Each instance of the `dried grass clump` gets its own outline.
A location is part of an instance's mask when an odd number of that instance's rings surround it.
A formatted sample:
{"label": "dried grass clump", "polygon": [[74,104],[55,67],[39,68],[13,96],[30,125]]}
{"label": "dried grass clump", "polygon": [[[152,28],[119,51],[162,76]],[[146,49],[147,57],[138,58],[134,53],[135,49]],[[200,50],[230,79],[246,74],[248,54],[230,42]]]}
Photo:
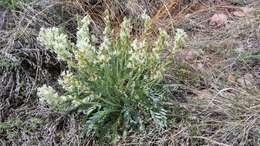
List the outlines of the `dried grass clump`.
{"label": "dried grass clump", "polygon": [[222,146],[237,145],[257,145],[260,141],[260,112],[260,100],[259,91],[252,94],[242,90],[232,89],[224,89],[214,94],[208,94],[208,98],[200,99],[192,98],[186,103],[178,104],[186,110],[180,110],[174,114],[182,117],[181,120],[171,125],[173,126],[163,131],[149,130],[143,135],[133,135],[126,141],[122,142],[123,145],[134,144],[142,144],[171,145],[218,145]]}
{"label": "dried grass clump", "polygon": [[[36,11],[33,7],[35,2],[25,3],[19,5],[19,11],[1,8],[0,13],[1,20],[0,24],[0,36],[1,34],[0,43],[0,90],[0,124],[7,122],[13,118],[21,118],[22,121],[27,118],[31,108],[36,108],[38,99],[35,96],[35,88],[44,82],[53,82],[60,70],[59,63],[45,50],[37,43],[36,39],[39,25],[46,25],[48,24],[41,15],[36,13]],[[24,135],[20,137],[11,137],[12,134],[4,130],[0,132],[1,144],[15,144],[18,140],[22,141],[26,136]],[[22,131],[17,128],[11,129],[18,133]]]}

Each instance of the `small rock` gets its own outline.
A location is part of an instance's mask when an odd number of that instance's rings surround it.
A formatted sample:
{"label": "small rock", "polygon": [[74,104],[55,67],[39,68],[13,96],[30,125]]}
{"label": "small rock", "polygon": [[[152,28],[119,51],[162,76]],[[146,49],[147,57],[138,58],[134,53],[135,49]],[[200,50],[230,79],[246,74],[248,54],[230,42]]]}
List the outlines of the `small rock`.
{"label": "small rock", "polygon": [[210,21],[210,25],[216,25],[217,27],[227,24],[228,20],[228,18],[225,14],[221,13],[217,14],[215,14],[211,17]]}

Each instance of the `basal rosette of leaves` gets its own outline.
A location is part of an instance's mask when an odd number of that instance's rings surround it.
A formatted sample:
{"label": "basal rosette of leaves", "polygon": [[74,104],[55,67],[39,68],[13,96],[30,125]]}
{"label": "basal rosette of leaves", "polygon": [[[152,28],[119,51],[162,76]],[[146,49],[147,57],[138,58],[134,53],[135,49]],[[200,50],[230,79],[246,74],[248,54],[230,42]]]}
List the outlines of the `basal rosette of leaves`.
{"label": "basal rosette of leaves", "polygon": [[164,95],[163,86],[159,84],[162,80],[165,72],[168,66],[172,61],[175,50],[183,44],[186,36],[183,30],[177,30],[172,49],[168,50],[171,54],[163,60],[161,56],[167,46],[168,34],[163,30],[160,31],[157,41],[153,44],[147,40],[148,34],[151,25],[149,16],[144,15],[145,22],[144,23],[145,29],[143,33],[144,39],[133,39],[130,37],[131,27],[130,19],[126,19],[122,22],[120,32],[114,37],[111,36],[112,32],[108,16],[106,19],[106,27],[103,33],[103,42],[99,47],[95,46],[90,31],[91,18],[87,16],[82,19],[78,28],[76,44],[72,43],[64,33],[58,28],[53,28],[41,29],[38,40],[49,49],[57,54],[57,58],[67,63],[69,69],[62,74],[59,83],[65,91],[61,96],[51,87],[45,85],[37,90],[41,100],[42,100],[50,106],[53,110],[66,111],[72,110],[81,113],[85,116],[85,132],[89,135],[93,135],[99,138],[104,138],[116,141],[121,137],[125,138],[129,132],[133,131],[144,130],[146,123],[152,123],[158,128],[165,128],[167,125],[167,111],[164,107],[163,102],[168,100]]}

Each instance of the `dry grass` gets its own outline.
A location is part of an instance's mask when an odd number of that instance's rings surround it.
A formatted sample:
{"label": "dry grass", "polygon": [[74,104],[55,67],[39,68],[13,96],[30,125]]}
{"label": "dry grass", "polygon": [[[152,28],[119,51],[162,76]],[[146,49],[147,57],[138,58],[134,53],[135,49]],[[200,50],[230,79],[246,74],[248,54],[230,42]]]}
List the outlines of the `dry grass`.
{"label": "dry grass", "polygon": [[184,109],[188,112],[184,119],[184,116],[181,121],[175,122],[172,123],[171,127],[164,131],[148,131],[143,135],[135,135],[131,138],[129,142],[122,143],[122,145],[137,144],[142,144],[146,145],[150,144],[163,145],[221,145],[225,146],[232,145],[253,145],[259,143],[259,127],[256,126],[260,124],[259,115],[259,104],[260,106],[259,97],[259,92],[254,95],[248,93],[244,91],[240,91],[236,89],[228,88],[230,89],[224,89],[216,93],[207,94],[209,95],[207,99],[199,99],[193,98],[189,99],[188,103],[178,103]]}
{"label": "dry grass", "polygon": [[[94,139],[81,134],[80,116],[55,113],[40,103],[35,95],[35,89],[43,83],[56,86],[58,75],[66,66],[55,59],[55,55],[48,52],[37,43],[36,38],[40,27],[61,26],[70,34],[71,40],[75,39],[77,16],[83,16],[88,13],[95,21],[92,32],[98,36],[103,28],[103,18],[105,9],[109,10],[116,29],[124,16],[132,17],[136,34],[142,29],[139,17],[146,10],[153,20],[154,28],[161,27],[165,28],[170,32],[175,27],[184,28],[191,36],[189,42],[184,49],[178,53],[172,70],[166,76],[169,87],[169,93],[173,98],[172,103],[166,103],[174,110],[170,114],[174,117],[169,123],[169,128],[162,131],[154,131],[151,124],[149,129],[140,134],[134,133],[125,140],[121,141],[118,145],[227,145],[260,145],[260,75],[259,53],[260,49],[259,39],[260,25],[260,2],[252,1],[248,6],[255,8],[255,15],[244,19],[230,17],[230,27],[216,28],[208,25],[210,17],[217,12],[224,12],[229,15],[230,3],[215,3],[211,1],[202,1],[162,0],[158,1],[150,0],[135,0],[127,2],[116,0],[106,0],[95,4],[84,0],[66,1],[38,0],[20,5],[18,10],[7,10],[0,7],[0,61],[0,139],[0,143],[10,145],[99,145]],[[27,126],[33,119],[37,119],[34,128]],[[17,121],[6,127],[2,125],[12,120]],[[254,80],[247,78],[248,73],[252,75]],[[7,64],[2,63],[3,58]],[[157,34],[154,30],[150,33]],[[194,79],[190,75],[194,74]]]}

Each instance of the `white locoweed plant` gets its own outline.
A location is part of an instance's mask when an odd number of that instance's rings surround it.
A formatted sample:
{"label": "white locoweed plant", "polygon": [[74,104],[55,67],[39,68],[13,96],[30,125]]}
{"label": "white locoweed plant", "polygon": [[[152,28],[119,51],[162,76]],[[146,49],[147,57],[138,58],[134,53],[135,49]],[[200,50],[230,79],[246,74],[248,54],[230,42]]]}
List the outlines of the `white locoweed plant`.
{"label": "white locoweed plant", "polygon": [[147,123],[152,123],[158,128],[165,128],[167,125],[167,112],[162,103],[167,100],[160,84],[159,85],[168,66],[172,61],[175,50],[183,45],[186,35],[183,30],[177,30],[176,36],[174,40],[174,47],[169,51],[170,55],[164,59],[161,57],[166,48],[168,35],[164,30],[160,30],[158,40],[153,44],[147,41],[148,33],[151,24],[148,16],[144,15],[145,22],[144,39],[140,40],[130,38],[131,26],[129,19],[124,19],[121,25],[121,29],[119,33],[116,37],[111,37],[112,31],[108,16],[106,19],[106,27],[103,33],[103,41],[101,45],[97,47],[93,43],[89,28],[91,23],[91,18],[87,16],[83,18],[78,28],[76,45],[69,41],[67,35],[63,33],[59,28],[42,28],[37,39],[45,46],[56,53],[58,59],[67,63],[68,67],[68,71],[62,73],[59,83],[65,91],[61,96],[51,87],[45,85],[38,89],[38,96],[50,106],[53,110],[68,111],[72,110],[81,113],[85,116],[85,132],[89,135],[93,135],[99,138],[104,138],[116,141],[121,137],[125,138],[130,131],[143,130]]}

